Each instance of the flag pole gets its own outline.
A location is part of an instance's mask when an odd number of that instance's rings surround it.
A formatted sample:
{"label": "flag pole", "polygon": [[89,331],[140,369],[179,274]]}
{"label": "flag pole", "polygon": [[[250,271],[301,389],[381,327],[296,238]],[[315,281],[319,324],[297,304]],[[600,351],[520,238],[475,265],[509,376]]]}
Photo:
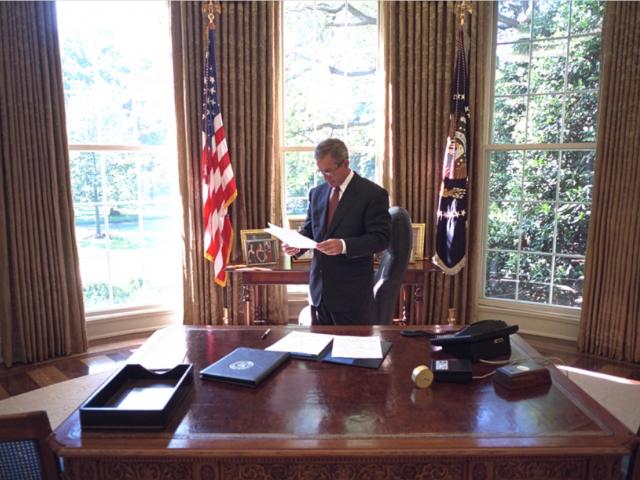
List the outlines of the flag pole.
{"label": "flag pole", "polygon": [[208,19],[207,30],[216,30],[216,15],[220,14],[221,8],[218,2],[214,2],[213,0],[209,0],[207,4],[203,6],[203,13],[205,13]]}
{"label": "flag pole", "polygon": [[[450,265],[438,256],[438,247],[436,246],[435,260],[443,269],[446,274],[451,276],[449,283],[449,305],[447,319],[448,325],[455,325],[457,321],[455,302],[455,276],[465,263],[466,251],[462,259],[458,259],[457,265]],[[459,27],[456,32],[458,49],[463,48],[464,42],[464,24],[467,14],[471,15],[474,11],[469,0],[463,0],[455,5],[453,12],[459,22]],[[453,121],[449,123],[448,140],[456,139],[456,132],[460,127],[458,120],[461,115],[468,115],[468,98],[462,103],[455,101],[455,111],[451,111]],[[455,188],[447,190],[443,181],[439,208],[444,205],[443,199],[448,196],[464,198],[466,210],[467,187],[465,182],[464,188]],[[453,165],[449,165],[449,170],[445,160],[444,175],[450,178],[461,177]],[[462,68],[466,70],[464,59],[466,52],[456,52],[456,83],[460,81],[458,75],[460,66],[459,55],[462,55]],[[463,210],[459,212],[451,212],[451,205],[449,205],[449,212],[439,211],[439,215],[451,215],[455,213],[454,217],[464,216],[465,225],[467,212]],[[460,99],[460,92],[457,88],[453,100]],[[464,157],[465,169],[464,176],[468,175],[466,168],[467,157]],[[464,140],[466,151],[466,144],[469,138],[466,134]],[[442,229],[443,225],[438,224],[438,228]],[[459,110],[460,107],[464,108],[464,112]],[[465,71],[465,84],[467,80]]]}

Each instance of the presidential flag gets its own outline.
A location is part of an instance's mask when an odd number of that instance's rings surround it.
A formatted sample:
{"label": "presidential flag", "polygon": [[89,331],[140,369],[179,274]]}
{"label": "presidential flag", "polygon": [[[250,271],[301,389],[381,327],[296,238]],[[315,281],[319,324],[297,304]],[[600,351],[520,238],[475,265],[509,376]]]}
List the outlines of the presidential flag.
{"label": "presidential flag", "polygon": [[228,152],[220,106],[218,102],[215,63],[214,31],[209,29],[208,48],[205,58],[203,102],[202,145],[202,161],[204,232],[204,256],[214,264],[215,282],[221,286],[226,286],[226,278],[225,268],[228,263],[232,247],[233,237],[233,230],[227,209],[237,196],[236,184]]}
{"label": "presidential flag", "polygon": [[451,97],[448,138],[444,159],[443,172],[437,216],[436,239],[436,250],[433,260],[446,274],[453,275],[459,272],[466,262],[466,232],[468,216],[468,167],[470,160],[470,114],[468,104],[468,79],[463,38],[463,31],[460,27],[457,37],[454,78],[451,90]]}

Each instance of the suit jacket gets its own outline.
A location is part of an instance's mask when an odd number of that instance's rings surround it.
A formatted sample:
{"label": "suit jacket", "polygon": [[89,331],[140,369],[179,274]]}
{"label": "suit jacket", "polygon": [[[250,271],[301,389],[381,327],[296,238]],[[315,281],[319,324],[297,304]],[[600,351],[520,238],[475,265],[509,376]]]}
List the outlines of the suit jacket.
{"label": "suit jacket", "polygon": [[310,190],[308,212],[301,233],[318,242],[331,238],[344,239],[346,246],[346,254],[327,256],[316,250],[311,264],[309,285],[312,305],[318,306],[322,298],[325,304],[331,311],[342,312],[357,310],[361,308],[365,302],[373,302],[373,254],[387,248],[391,230],[388,193],[378,185],[355,173],[344,192],[333,217],[331,225],[326,225],[327,206],[331,192],[331,185],[325,183]]}

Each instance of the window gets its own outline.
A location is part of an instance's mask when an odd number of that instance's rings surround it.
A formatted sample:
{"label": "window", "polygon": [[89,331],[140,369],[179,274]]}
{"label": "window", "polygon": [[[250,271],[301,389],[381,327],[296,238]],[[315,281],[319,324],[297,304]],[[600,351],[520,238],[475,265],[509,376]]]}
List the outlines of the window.
{"label": "window", "polygon": [[484,297],[570,307],[581,307],[594,164],[599,80],[600,36],[604,6],[602,2],[590,0],[546,0],[542,1],[499,1],[498,7],[493,106],[491,136],[487,151],[489,170]]}
{"label": "window", "polygon": [[88,312],[110,308],[170,303],[180,291],[180,258],[175,135],[169,15],[166,2],[57,2],[61,49],[76,233],[86,308]]}
{"label": "window", "polygon": [[315,145],[326,138],[335,137],[342,139],[349,146],[350,166],[362,176],[374,180],[376,176],[376,138],[377,108],[376,99],[381,98],[377,89],[378,39],[378,6],[376,1],[328,1],[322,2],[288,1],[283,3],[284,77],[284,145],[282,153],[285,165],[286,215],[306,215],[309,189],[323,182],[322,178],[316,174],[316,165],[313,156]]}

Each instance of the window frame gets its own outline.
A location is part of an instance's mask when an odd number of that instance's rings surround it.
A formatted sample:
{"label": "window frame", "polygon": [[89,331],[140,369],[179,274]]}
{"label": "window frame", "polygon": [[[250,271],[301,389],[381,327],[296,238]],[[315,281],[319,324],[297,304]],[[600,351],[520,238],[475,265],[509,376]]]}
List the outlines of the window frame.
{"label": "window frame", "polygon": [[[520,325],[520,331],[569,340],[577,340],[581,312],[582,308],[515,300],[494,298],[485,296],[487,267],[489,218],[489,191],[491,154],[495,152],[508,151],[539,151],[543,150],[562,151],[596,150],[596,142],[574,143],[522,143],[518,144],[494,143],[492,139],[494,114],[496,67],[498,42],[497,37],[498,2],[493,2],[492,7],[492,14],[487,16],[487,23],[484,27],[489,33],[490,42],[486,45],[490,68],[489,74],[485,76],[485,89],[483,103],[485,114],[481,136],[482,140],[478,157],[478,168],[477,173],[479,180],[478,203],[480,218],[475,248],[481,254],[476,257],[478,275],[477,292],[478,320],[497,318]],[[557,37],[568,42],[573,37],[570,33],[565,37]],[[557,253],[551,252],[550,256],[555,257]],[[566,84],[562,91],[566,92]],[[557,223],[553,227],[556,232]],[[554,232],[554,244],[556,240]]]}
{"label": "window frame", "polygon": [[[163,297],[159,296],[151,302],[132,302],[116,304],[103,305],[97,308],[87,308],[83,293],[83,301],[85,301],[85,317],[88,339],[109,338],[114,336],[153,330],[165,326],[178,323],[182,313],[182,299],[180,295],[170,302],[163,301]],[[162,144],[118,144],[96,143],[75,143],[67,142],[67,150],[69,154],[69,167],[70,173],[72,168],[72,153],[132,153],[165,154],[169,151],[168,156],[174,158],[176,163],[178,155],[176,140],[176,121],[175,117],[170,120],[167,141]],[[107,246],[107,254],[106,258],[109,274],[109,290],[112,291],[111,247]],[[178,197],[172,197],[175,207],[179,207],[179,188],[177,183],[172,190]],[[147,203],[144,199],[138,199],[126,202],[138,208]],[[109,224],[109,213],[102,211],[100,217],[107,229]],[[170,29],[166,29],[167,43],[170,47]],[[78,261],[82,261],[81,249],[77,247]],[[170,22],[170,13],[167,6],[167,22]],[[67,117],[65,128],[67,132],[69,119]],[[180,269],[176,268],[176,275],[180,275]],[[104,198],[98,204],[104,205]],[[173,111],[172,100],[168,100],[172,103],[170,110]],[[64,73],[64,64],[60,65]],[[176,285],[183,286],[177,280]],[[76,203],[72,202],[75,211]],[[181,257],[178,251],[175,256]],[[166,53],[170,58],[170,50]],[[178,231],[175,237],[179,237]],[[175,170],[177,175],[177,166]]]}

